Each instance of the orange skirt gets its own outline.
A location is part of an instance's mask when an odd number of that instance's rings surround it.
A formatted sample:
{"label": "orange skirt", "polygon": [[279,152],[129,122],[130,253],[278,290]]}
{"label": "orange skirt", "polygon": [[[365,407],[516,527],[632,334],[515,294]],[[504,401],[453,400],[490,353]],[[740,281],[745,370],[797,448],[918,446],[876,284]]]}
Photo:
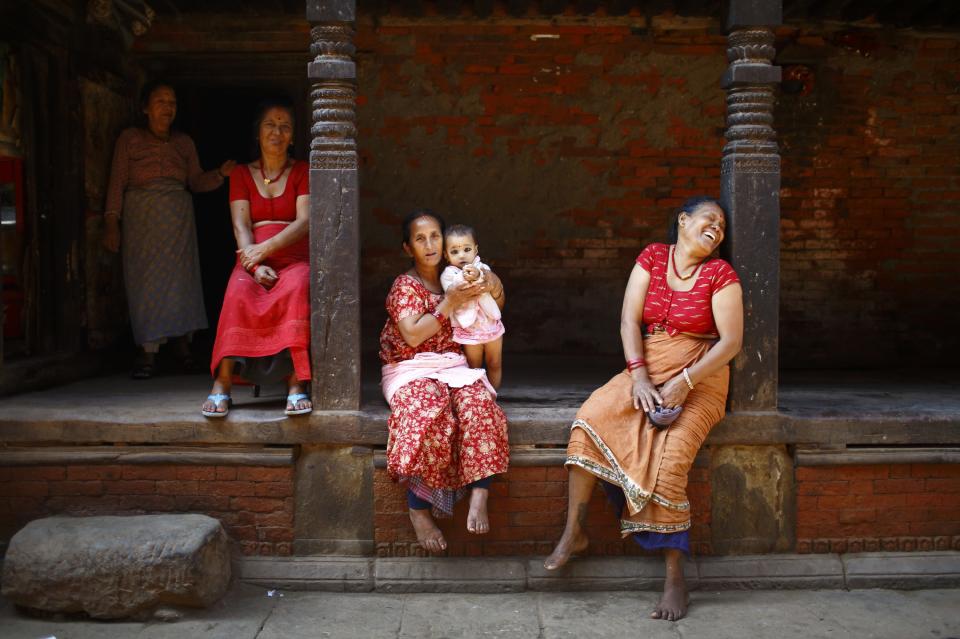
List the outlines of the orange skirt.
{"label": "orange skirt", "polygon": [[[645,531],[669,533],[687,530],[690,526],[690,506],[686,496],[687,475],[697,453],[710,431],[724,417],[730,369],[725,367],[698,383],[685,400],[682,413],[667,429],[661,430],[651,425],[645,411],[633,408],[631,376],[624,370],[595,392],[581,407],[571,428],[566,465],[577,466],[623,489],[627,501],[620,519],[622,535]],[[644,337],[644,355],[651,380],[658,387],[700,360],[715,342],[680,334],[672,337],[663,333]]]}

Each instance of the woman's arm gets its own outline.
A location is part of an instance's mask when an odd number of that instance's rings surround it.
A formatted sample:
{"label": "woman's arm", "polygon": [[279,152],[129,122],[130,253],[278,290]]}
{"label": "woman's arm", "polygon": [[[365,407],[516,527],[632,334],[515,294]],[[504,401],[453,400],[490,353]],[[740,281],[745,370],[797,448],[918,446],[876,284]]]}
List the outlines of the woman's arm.
{"label": "woman's arm", "polygon": [[247,269],[251,269],[254,265],[263,263],[272,254],[303,239],[309,233],[309,217],[310,195],[299,195],[296,200],[296,218],[280,232],[261,243],[253,243],[241,248],[240,254],[241,264]]}
{"label": "woman's arm", "polygon": [[499,278],[493,271],[487,267],[483,271],[483,278],[477,284],[478,295],[485,293],[489,293],[501,310],[505,307],[505,292],[502,282]]}
{"label": "woman's arm", "polygon": [[[398,322],[398,328],[405,342],[411,347],[415,348],[436,334],[442,327],[441,320],[430,313],[424,313],[405,317]],[[459,306],[465,302],[482,294],[480,284],[461,282],[450,287],[441,301],[434,310],[447,318]]]}
{"label": "woman's arm", "polygon": [[[637,263],[631,272],[625,291],[621,314],[621,323],[620,330],[624,355],[627,362],[644,359],[642,328],[643,309],[650,282],[650,273]],[[629,372],[633,381],[632,394],[634,408],[638,410],[642,407],[645,411],[653,410],[657,403],[661,403],[662,399],[649,377],[646,366],[642,365]]]}
{"label": "woman's arm", "polygon": [[[740,351],[742,343],[743,323],[742,289],[738,282],[727,286],[713,295],[711,302],[714,319],[720,338],[701,360],[686,370],[693,385],[713,374],[727,364]],[[661,389],[665,406],[670,407],[681,405],[691,389],[682,375],[678,375],[667,382]]]}
{"label": "woman's arm", "polygon": [[120,221],[123,198],[129,179],[129,159],[128,146],[131,135],[125,130],[118,139],[116,143],[111,166],[104,216],[104,234],[102,240],[104,247],[109,251],[115,253],[119,251],[121,242]]}
{"label": "woman's arm", "polygon": [[234,233],[238,248],[237,252],[243,268],[251,273],[255,281],[269,290],[276,282],[279,276],[273,269],[266,265],[244,264],[242,259],[244,250],[254,245],[254,238],[250,213],[250,204],[248,200],[235,200],[230,202],[231,214]]}
{"label": "woman's arm", "polygon": [[232,161],[225,162],[222,167],[204,172],[200,165],[195,145],[190,136],[182,135],[179,143],[186,158],[187,183],[191,191],[199,193],[215,190],[223,184],[225,176],[229,175],[229,171],[221,170],[229,165],[232,171]]}
{"label": "woman's arm", "polygon": [[253,244],[253,236],[251,219],[250,214],[250,202],[247,200],[235,200],[230,202],[230,206],[233,229],[239,252]]}

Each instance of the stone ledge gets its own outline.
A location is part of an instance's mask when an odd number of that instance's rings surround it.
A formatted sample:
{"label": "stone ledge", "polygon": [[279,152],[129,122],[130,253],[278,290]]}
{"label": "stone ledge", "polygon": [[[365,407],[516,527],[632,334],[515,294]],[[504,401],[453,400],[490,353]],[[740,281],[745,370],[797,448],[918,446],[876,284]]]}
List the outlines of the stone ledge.
{"label": "stone ledge", "polygon": [[466,592],[489,593],[519,592],[524,590],[526,585],[526,569],[523,561],[519,559],[486,558],[482,559],[460,558],[441,559],[433,558],[382,558],[375,561],[374,573],[376,591],[388,593],[427,592]]}
{"label": "stone ledge", "polygon": [[[520,557],[494,558],[379,558],[317,557],[241,558],[236,571],[241,580],[263,586],[301,590],[404,592],[461,592],[494,593],[529,591],[581,591],[658,590],[662,587],[663,564],[661,559],[653,557],[593,557],[577,559],[556,574],[544,571],[541,558]],[[789,554],[713,557],[700,557],[687,562],[685,572],[691,589],[708,590],[885,588],[920,589],[960,586],[960,551],[922,553],[869,553],[842,555],[797,555]]]}
{"label": "stone ledge", "polygon": [[695,560],[699,570],[699,582],[702,589],[719,590],[742,589],[835,589],[844,587],[843,564],[838,555],[747,555],[749,556],[704,557]]}
{"label": "stone ledge", "polygon": [[292,590],[305,590],[339,592],[368,592],[374,590],[373,569],[374,559],[362,557],[330,557],[245,557],[235,561],[235,572],[242,581],[262,586]]}
{"label": "stone ledge", "polygon": [[960,552],[948,551],[944,552],[912,553],[864,553],[839,556],[844,564],[847,587],[853,589],[876,588],[909,589],[942,588],[960,586]]}

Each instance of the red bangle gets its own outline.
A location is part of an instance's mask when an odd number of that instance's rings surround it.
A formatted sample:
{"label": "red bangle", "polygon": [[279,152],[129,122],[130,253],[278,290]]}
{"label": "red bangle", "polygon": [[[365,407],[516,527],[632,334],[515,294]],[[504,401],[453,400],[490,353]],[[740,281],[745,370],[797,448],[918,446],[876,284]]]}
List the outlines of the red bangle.
{"label": "red bangle", "polygon": [[628,372],[632,372],[632,371],[646,366],[646,361],[642,358],[637,358],[626,361],[626,363]]}
{"label": "red bangle", "polygon": [[439,311],[438,307],[436,307],[429,312],[433,316],[442,324],[445,318],[442,312]]}

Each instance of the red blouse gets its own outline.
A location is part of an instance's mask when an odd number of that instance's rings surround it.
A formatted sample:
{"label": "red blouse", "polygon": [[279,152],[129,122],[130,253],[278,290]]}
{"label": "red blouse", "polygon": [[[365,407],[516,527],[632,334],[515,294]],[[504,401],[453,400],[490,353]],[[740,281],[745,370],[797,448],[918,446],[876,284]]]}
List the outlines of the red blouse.
{"label": "red blouse", "polygon": [[292,221],[296,219],[296,198],[301,195],[309,195],[309,175],[308,164],[303,161],[294,161],[282,193],[278,196],[270,198],[263,197],[257,187],[248,165],[238,165],[231,174],[229,198],[231,202],[240,200],[249,201],[251,219],[253,223],[270,220],[281,221]]}
{"label": "red blouse", "polygon": [[668,286],[667,279],[670,245],[655,242],[649,245],[641,252],[636,261],[651,277],[645,300],[643,312],[643,322],[647,327],[647,333],[661,328],[671,335],[683,332],[703,335],[718,336],[712,310],[712,296],[730,284],[739,283],[739,278],[729,263],[721,259],[710,259],[703,264],[692,289],[688,291],[675,291]]}
{"label": "red blouse", "polygon": [[386,299],[386,307],[388,317],[380,336],[380,359],[383,364],[390,364],[411,359],[418,353],[430,352],[434,353],[461,352],[461,346],[452,340],[453,332],[449,319],[445,318],[441,323],[441,329],[435,334],[415,348],[408,345],[403,338],[398,327],[399,322],[407,317],[433,311],[443,298],[443,294],[434,293],[425,288],[419,280],[406,274],[401,274],[395,279]]}

